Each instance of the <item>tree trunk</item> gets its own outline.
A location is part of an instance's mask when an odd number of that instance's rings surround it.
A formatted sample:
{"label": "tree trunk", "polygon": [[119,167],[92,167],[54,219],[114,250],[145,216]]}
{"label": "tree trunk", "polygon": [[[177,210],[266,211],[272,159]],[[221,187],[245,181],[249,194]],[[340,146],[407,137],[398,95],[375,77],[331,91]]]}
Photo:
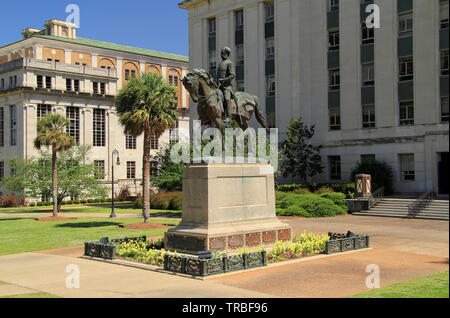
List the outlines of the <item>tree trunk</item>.
{"label": "tree trunk", "polygon": [[52,186],[53,206],[53,217],[57,217],[58,215],[58,206],[57,185],[57,153],[55,147],[52,147]]}
{"label": "tree trunk", "polygon": [[151,136],[150,129],[146,128],[144,132],[144,140],[143,163],[143,191],[142,195],[143,205],[143,214],[145,223],[149,223],[150,213],[150,156],[151,146],[150,144],[151,140]]}

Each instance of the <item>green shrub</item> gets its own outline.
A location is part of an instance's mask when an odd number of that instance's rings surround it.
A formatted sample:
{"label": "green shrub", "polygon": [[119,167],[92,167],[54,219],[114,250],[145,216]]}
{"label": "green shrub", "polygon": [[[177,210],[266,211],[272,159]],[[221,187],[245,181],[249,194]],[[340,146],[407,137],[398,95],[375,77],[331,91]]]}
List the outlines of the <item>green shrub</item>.
{"label": "green shrub", "polygon": [[138,197],[134,202],[134,209],[141,209],[143,208],[143,204],[142,197]]}
{"label": "green shrub", "polygon": [[[169,193],[164,193],[152,194],[150,197],[150,201],[151,209],[168,210],[182,210],[182,192],[171,192]],[[134,202],[134,209],[142,209],[143,206],[142,197],[138,197]]]}
{"label": "green shrub", "polygon": [[74,199],[73,204],[79,205],[80,203],[80,201],[79,200],[75,200]]}
{"label": "green shrub", "polygon": [[389,195],[394,193],[393,182],[393,174],[392,169],[387,163],[374,160],[365,160],[357,164],[357,165],[352,171],[352,179],[355,179],[356,175],[363,174],[367,174],[371,175],[372,179],[372,190],[373,192],[383,187],[385,188],[385,194]]}
{"label": "green shrub", "polygon": [[294,216],[317,217],[326,217],[340,215],[345,214],[346,210],[335,204],[332,200],[322,197],[318,195],[310,194],[290,194],[283,198],[281,201],[277,202],[278,211],[285,215]]}
{"label": "green shrub", "polygon": [[36,203],[31,203],[30,202],[29,207],[35,207],[36,205]]}
{"label": "green shrub", "polygon": [[339,193],[322,193],[324,194],[320,194],[320,197],[331,200],[335,204],[340,207],[346,212],[348,212],[347,202],[345,194]]}
{"label": "green shrub", "polygon": [[329,187],[321,187],[319,190],[315,191],[314,195],[315,194],[319,194],[320,195],[326,193],[333,193],[335,192],[333,188]]}
{"label": "green shrub", "polygon": [[180,192],[176,192],[175,194],[174,192],[171,198],[169,206],[169,210],[173,210],[177,211],[178,210],[182,210],[182,193]]}
{"label": "green shrub", "polygon": [[288,193],[279,191],[275,191],[275,198],[277,202],[280,201],[288,195]]}
{"label": "green shrub", "polygon": [[299,188],[301,189],[298,189],[294,191],[293,192],[293,193],[298,194],[312,194],[308,189],[304,188]]}

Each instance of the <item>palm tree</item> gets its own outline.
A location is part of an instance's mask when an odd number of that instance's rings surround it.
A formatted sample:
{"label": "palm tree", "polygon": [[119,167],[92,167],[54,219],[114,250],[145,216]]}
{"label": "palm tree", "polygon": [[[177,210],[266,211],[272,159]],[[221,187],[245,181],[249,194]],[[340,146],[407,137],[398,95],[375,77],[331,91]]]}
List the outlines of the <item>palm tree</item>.
{"label": "palm tree", "polygon": [[150,211],[150,162],[151,140],[152,136],[158,138],[163,134],[165,130],[174,126],[178,119],[178,113],[175,104],[176,89],[167,83],[160,74],[148,73],[144,73],[139,77],[130,79],[124,89],[120,91],[116,98],[116,105],[117,111],[120,117],[120,124],[125,127],[125,132],[136,137],[144,133],[143,158],[143,192],[142,196],[143,204],[143,214],[145,223],[149,223]]}
{"label": "palm tree", "polygon": [[42,146],[51,147],[52,157],[52,185],[53,207],[53,216],[57,218],[58,212],[57,177],[57,153],[71,148],[74,144],[74,139],[66,134],[66,129],[69,125],[69,121],[60,115],[56,114],[49,114],[41,119],[38,123],[38,130],[37,137],[34,141],[34,146],[40,150]]}

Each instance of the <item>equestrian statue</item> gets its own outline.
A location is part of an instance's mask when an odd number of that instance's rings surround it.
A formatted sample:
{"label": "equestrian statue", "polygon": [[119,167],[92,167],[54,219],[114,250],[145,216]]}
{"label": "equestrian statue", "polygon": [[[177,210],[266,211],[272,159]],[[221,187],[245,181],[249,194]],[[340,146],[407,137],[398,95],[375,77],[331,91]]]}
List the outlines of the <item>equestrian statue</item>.
{"label": "equestrian statue", "polygon": [[224,133],[224,123],[228,121],[235,121],[243,131],[247,130],[252,117],[255,114],[257,120],[263,128],[267,129],[265,118],[261,111],[259,97],[251,95],[245,92],[236,92],[233,88],[233,81],[235,77],[233,62],[229,59],[231,51],[228,47],[224,47],[221,52],[222,61],[217,68],[217,73],[218,85],[209,73],[202,69],[194,69],[182,79],[183,86],[188,90],[193,101],[198,104],[197,110],[202,126],[207,125],[213,125]]}

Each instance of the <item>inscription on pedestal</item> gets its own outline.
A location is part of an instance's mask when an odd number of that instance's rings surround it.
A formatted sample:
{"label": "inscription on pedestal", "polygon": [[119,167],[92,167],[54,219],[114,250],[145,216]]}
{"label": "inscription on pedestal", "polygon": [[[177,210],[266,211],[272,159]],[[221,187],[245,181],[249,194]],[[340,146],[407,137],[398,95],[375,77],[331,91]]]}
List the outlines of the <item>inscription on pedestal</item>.
{"label": "inscription on pedestal", "polygon": [[242,248],[244,245],[244,236],[243,234],[241,235],[233,235],[228,237],[228,248],[233,249]]}
{"label": "inscription on pedestal", "polygon": [[211,238],[209,244],[210,242],[210,250],[214,250],[221,251],[226,249],[226,237],[217,237],[215,238]]}
{"label": "inscription on pedestal", "polygon": [[250,234],[246,234],[246,246],[250,247],[257,246],[261,244],[260,233],[248,233]]}
{"label": "inscription on pedestal", "polygon": [[281,241],[290,241],[291,239],[291,230],[289,229],[278,230],[278,240]]}
{"label": "inscription on pedestal", "polygon": [[268,244],[277,242],[276,241],[276,231],[270,231],[266,232],[263,232],[262,235],[263,244]]}

